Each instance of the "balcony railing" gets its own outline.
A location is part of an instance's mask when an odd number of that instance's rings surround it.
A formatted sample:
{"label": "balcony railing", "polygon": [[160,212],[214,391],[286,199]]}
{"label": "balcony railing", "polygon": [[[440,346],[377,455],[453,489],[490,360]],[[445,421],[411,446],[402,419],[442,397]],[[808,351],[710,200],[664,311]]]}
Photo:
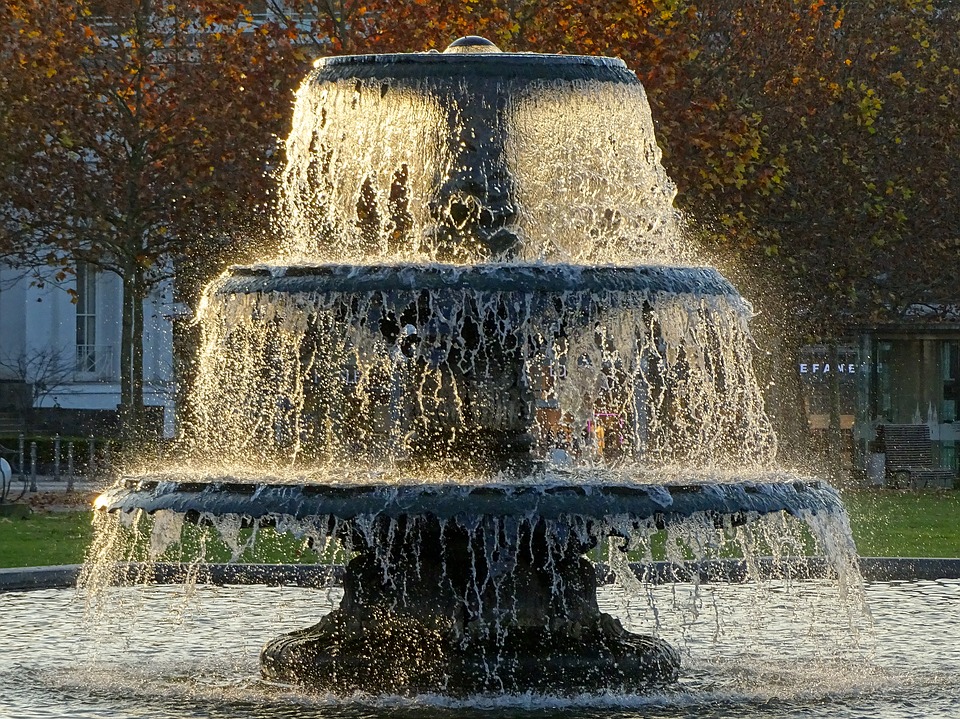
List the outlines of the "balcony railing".
{"label": "balcony railing", "polygon": [[76,381],[102,381],[114,379],[113,364],[114,349],[113,345],[77,345],[75,377]]}

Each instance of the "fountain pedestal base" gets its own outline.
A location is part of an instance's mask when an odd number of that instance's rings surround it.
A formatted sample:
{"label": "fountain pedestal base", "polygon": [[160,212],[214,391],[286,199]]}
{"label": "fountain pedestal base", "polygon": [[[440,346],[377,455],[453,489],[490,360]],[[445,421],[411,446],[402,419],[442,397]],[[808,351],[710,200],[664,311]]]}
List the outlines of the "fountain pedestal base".
{"label": "fountain pedestal base", "polygon": [[460,696],[491,692],[564,694],[602,691],[633,692],[676,680],[679,663],[675,650],[662,640],[627,632],[617,619],[603,613],[595,624],[557,629],[512,627],[499,635],[463,636],[406,614],[374,612],[365,617],[349,616],[337,609],[310,628],[279,637],[266,645],[261,656],[263,675],[272,680],[305,685],[340,694],[357,692],[401,694],[437,693]]}
{"label": "fountain pedestal base", "polygon": [[568,535],[561,547],[556,540],[556,526],[547,531],[544,521],[528,523],[506,541],[503,524],[479,522],[468,530],[457,524],[421,517],[382,528],[382,543],[373,542],[347,565],[342,605],[313,626],[270,641],[261,654],[262,673],[269,679],[307,685],[340,694],[357,692],[402,694],[439,693],[458,696],[489,692],[535,692],[557,694],[609,691],[635,691],[676,680],[680,657],[666,641],[627,632],[617,619],[598,611],[594,565],[580,555],[589,548]]}

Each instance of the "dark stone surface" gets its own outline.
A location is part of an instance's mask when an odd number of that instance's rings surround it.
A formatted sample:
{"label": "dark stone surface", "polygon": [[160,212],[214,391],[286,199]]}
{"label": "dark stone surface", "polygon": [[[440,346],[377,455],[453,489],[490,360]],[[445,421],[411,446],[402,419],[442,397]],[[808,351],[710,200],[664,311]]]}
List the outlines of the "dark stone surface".
{"label": "dark stone surface", "polygon": [[369,544],[346,566],[342,605],[313,626],[270,641],[261,654],[262,672],[270,680],[309,685],[344,695],[357,691],[411,695],[428,691],[463,696],[489,691],[565,693],[634,690],[676,680],[680,656],[664,641],[627,632],[617,620],[599,611],[596,595],[597,583],[594,565],[580,555],[590,548],[567,532],[568,542],[556,543],[556,529],[540,521],[521,529],[514,538],[499,536],[501,525],[481,525],[471,530],[420,517],[411,528],[411,520],[383,523],[361,535]]}
{"label": "dark stone surface", "polygon": [[[365,293],[407,291],[415,293],[440,290],[463,293],[473,291],[514,293],[525,296],[541,295],[553,301],[560,293],[658,293],[739,296],[732,284],[712,267],[625,266],[588,266],[553,264],[493,264],[466,266],[445,265],[327,265],[264,266],[239,266],[231,268],[231,276],[216,288],[219,295],[261,293]],[[625,307],[637,299],[627,296],[620,298]]]}
{"label": "dark stone surface", "polygon": [[60,588],[74,587],[82,565],[55,565],[57,566],[41,567],[6,568],[0,569],[0,592],[11,591],[21,591]]}
{"label": "dark stone surface", "polygon": [[[453,53],[422,52],[370,55],[320,57],[309,80],[312,84],[345,80],[381,80],[392,83],[404,83],[412,80],[429,82],[431,87],[452,92],[478,92],[476,87],[490,81],[524,83],[547,80],[552,81],[590,80],[635,85],[640,84],[635,74],[618,58],[592,56],[497,52],[485,53]],[[464,80],[474,84],[461,90],[453,86],[462,85]]]}
{"label": "dark stone surface", "polygon": [[555,519],[574,516],[597,519],[617,515],[638,519],[655,518],[663,526],[699,512],[730,516],[787,511],[836,512],[843,508],[836,490],[827,484],[816,481],[799,482],[749,482],[709,484],[582,484],[571,481],[545,481],[540,485],[494,484],[477,485],[410,483],[371,485],[338,485],[332,475],[329,484],[290,483],[273,482],[247,483],[227,477],[212,477],[204,482],[183,481],[175,474],[130,478],[100,495],[95,506],[108,511],[173,510],[195,517],[206,511],[215,514],[236,514],[256,520],[279,514],[297,519],[329,516],[343,520],[361,516],[398,517],[421,514],[456,520],[483,516]]}
{"label": "dark stone surface", "polygon": [[434,623],[414,614],[376,610],[359,615],[348,615],[339,610],[325,616],[317,625],[270,641],[261,656],[262,673],[272,680],[304,684],[337,693],[367,692],[409,695],[432,692],[464,697],[485,692],[572,694],[587,692],[636,692],[676,680],[680,660],[675,650],[662,640],[627,632],[617,619],[601,613],[595,621],[560,628],[532,627],[509,627],[500,635],[462,636],[443,624]]}

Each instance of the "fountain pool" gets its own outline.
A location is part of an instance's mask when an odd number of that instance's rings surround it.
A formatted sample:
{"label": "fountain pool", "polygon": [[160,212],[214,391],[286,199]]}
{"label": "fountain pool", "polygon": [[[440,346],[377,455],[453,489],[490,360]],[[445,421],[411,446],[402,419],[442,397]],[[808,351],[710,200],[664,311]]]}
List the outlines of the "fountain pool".
{"label": "fountain pool", "polygon": [[[697,266],[683,238],[643,87],[622,61],[610,58],[502,52],[483,38],[461,38],[444,51],[322,58],[298,91],[282,180],[282,246],[261,264],[232,268],[208,286],[198,310],[200,356],[179,460],[132,474],[97,499],[99,533],[81,585],[110,592],[116,561],[155,561],[190,544],[191,524],[212,525],[236,561],[264,527],[290,532],[325,561],[343,564],[339,605],[307,608],[316,624],[273,637],[260,652],[263,679],[345,697],[446,695],[448,702],[486,696],[657,694],[686,673],[658,615],[695,616],[703,596],[694,596],[689,612],[658,599],[643,616],[604,611],[598,591],[597,560],[606,561],[621,589],[620,605],[651,597],[629,563],[649,566],[663,540],[669,561],[743,556],[751,581],[762,579],[756,558],[820,554],[837,598],[862,599],[854,545],[839,495],[824,482],[776,467],[776,441],[751,361],[750,305],[714,268]],[[276,600],[267,595],[239,615],[271,617]],[[107,613],[127,619],[115,603]]]}
{"label": "fountain pool", "polygon": [[[117,588],[118,611],[92,624],[84,622],[84,602],[69,590],[4,593],[0,639],[0,715],[25,719],[71,717],[75,719],[189,717],[425,717],[515,716],[654,719],[662,717],[867,717],[883,719],[956,717],[960,712],[960,627],[954,617],[960,602],[960,581],[872,583],[865,589],[872,612],[872,625],[861,617],[852,632],[845,612],[834,612],[830,593],[817,582],[773,583],[761,588],[750,584],[666,585],[651,588],[659,605],[685,608],[676,612],[661,612],[662,635],[682,651],[685,669],[679,683],[653,693],[564,697],[486,695],[463,701],[443,697],[335,696],[268,683],[260,678],[257,656],[260,645],[285,629],[296,630],[305,614],[334,609],[339,601],[339,589],[324,594],[301,588],[197,586],[189,598],[181,585]],[[625,604],[614,587],[603,587],[599,597],[602,609],[620,612],[626,626],[648,610],[645,601],[635,597]]]}

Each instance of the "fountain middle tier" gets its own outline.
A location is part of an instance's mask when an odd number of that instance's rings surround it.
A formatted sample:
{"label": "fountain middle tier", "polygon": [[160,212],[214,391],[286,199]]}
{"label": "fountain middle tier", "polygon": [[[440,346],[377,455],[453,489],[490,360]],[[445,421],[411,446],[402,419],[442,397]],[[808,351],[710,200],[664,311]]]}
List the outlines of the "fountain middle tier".
{"label": "fountain middle tier", "polygon": [[321,293],[336,292],[363,293],[367,292],[459,290],[514,293],[541,298],[540,302],[565,293],[630,292],[653,296],[659,294],[740,297],[733,285],[713,267],[677,267],[661,265],[607,265],[529,264],[512,262],[470,265],[426,264],[318,264],[237,266],[215,287],[218,295],[261,293]]}
{"label": "fountain middle tier", "polygon": [[201,457],[255,458],[257,464],[364,459],[375,465],[438,466],[445,470],[529,473],[536,461],[550,459],[577,464],[642,458],[652,466],[676,462],[696,465],[763,466],[773,454],[775,442],[750,362],[749,305],[712,267],[594,266],[507,263],[472,265],[264,265],[234,268],[208,289],[203,310],[202,373],[190,405],[197,412],[191,435]]}

